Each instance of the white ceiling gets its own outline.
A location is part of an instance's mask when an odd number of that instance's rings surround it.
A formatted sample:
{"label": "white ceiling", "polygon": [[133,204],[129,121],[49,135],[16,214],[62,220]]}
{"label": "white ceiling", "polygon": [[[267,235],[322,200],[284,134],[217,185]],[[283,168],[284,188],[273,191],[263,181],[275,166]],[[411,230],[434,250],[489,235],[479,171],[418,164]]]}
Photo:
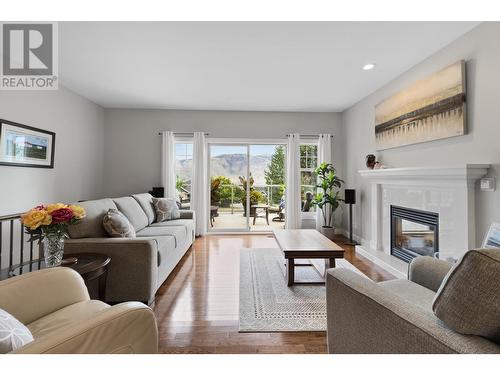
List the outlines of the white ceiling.
{"label": "white ceiling", "polygon": [[[59,26],[60,51],[59,64],[61,84],[105,107],[120,108],[157,108],[268,111],[342,111],[479,24],[472,22],[212,22],[207,23],[197,22],[61,22]],[[373,71],[362,71],[362,66],[370,62],[377,63]]]}

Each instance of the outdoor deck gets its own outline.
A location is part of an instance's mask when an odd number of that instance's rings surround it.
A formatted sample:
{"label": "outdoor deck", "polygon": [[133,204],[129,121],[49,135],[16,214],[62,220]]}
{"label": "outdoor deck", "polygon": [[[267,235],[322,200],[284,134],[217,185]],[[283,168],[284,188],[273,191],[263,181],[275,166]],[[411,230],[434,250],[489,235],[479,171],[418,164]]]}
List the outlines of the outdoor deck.
{"label": "outdoor deck", "polygon": [[[246,229],[246,222],[247,218],[243,216],[243,212],[235,210],[232,214],[230,209],[218,209],[218,216],[214,218],[212,229],[221,231],[225,230]],[[250,227],[251,231],[271,231],[274,229],[283,229],[285,223],[283,222],[274,221],[271,219],[279,217],[277,213],[269,213],[269,225],[267,225],[266,220],[264,216],[264,212],[259,212],[259,216],[256,220],[255,226],[253,223],[253,215],[250,219]]]}

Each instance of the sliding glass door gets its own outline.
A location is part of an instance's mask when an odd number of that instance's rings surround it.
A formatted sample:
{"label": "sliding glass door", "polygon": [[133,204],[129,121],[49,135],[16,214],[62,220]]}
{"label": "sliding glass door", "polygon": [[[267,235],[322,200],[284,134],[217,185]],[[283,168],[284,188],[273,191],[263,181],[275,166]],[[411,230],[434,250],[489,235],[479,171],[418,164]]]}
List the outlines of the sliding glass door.
{"label": "sliding glass door", "polygon": [[218,143],[209,143],[209,168],[210,188],[209,199],[210,203],[209,230],[220,232],[245,231],[270,231],[274,228],[284,228],[284,193],[285,171],[285,145],[272,143],[251,143],[239,142],[226,144]]}
{"label": "sliding glass door", "polygon": [[270,231],[274,228],[280,228],[284,227],[284,198],[285,176],[285,146],[274,144],[253,144],[249,146],[250,148],[250,171],[253,183],[251,186],[250,197],[251,217],[250,230],[255,231]]}
{"label": "sliding glass door", "polygon": [[209,229],[215,229],[219,231],[247,231],[249,225],[246,213],[247,209],[247,194],[246,183],[249,173],[249,150],[248,145],[210,144],[209,149],[209,176],[210,180],[209,184],[210,190],[209,198],[210,206]]}

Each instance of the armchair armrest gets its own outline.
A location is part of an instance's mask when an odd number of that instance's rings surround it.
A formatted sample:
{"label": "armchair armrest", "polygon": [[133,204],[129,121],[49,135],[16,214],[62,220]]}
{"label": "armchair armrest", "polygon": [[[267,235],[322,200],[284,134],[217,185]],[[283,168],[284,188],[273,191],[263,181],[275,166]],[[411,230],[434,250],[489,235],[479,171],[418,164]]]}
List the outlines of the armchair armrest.
{"label": "armchair armrest", "polygon": [[128,302],[113,306],[100,312],[89,320],[63,327],[41,337],[11,353],[14,354],[25,354],[44,353],[48,354],[63,353],[79,354],[88,353],[100,354],[129,353],[156,354],[158,349],[158,332],[155,318],[151,309],[143,304],[136,302]]}
{"label": "armchair armrest", "polygon": [[373,354],[392,353],[427,353],[431,354],[444,353],[500,353],[500,346],[482,337],[469,335],[462,335],[449,329],[435,316],[430,308],[428,310],[414,304],[385,289],[372,281],[361,276],[351,270],[338,268],[328,270],[326,290],[327,302],[327,326],[328,348],[329,353],[369,353]]}
{"label": "armchair armrest", "polygon": [[81,239],[69,239],[65,241],[65,254],[72,254],[81,252],[105,254],[111,258],[108,268],[107,284],[106,289],[106,300],[110,302],[139,301],[150,303],[154,298],[158,281],[158,244],[154,238],[83,238]]}
{"label": "armchair armrest", "polygon": [[180,214],[180,219],[195,219],[195,212],[192,210],[179,210]]}
{"label": "armchair armrest", "polygon": [[409,280],[418,284],[435,292],[438,290],[444,278],[453,265],[448,262],[427,256],[421,256],[413,259],[408,268],[408,278]]}
{"label": "armchair armrest", "polygon": [[14,316],[21,322],[26,325],[46,315],[72,304],[84,301],[89,299],[88,291],[81,276],[75,271],[71,269],[63,267],[55,267],[32,272],[5,280],[0,283],[0,307]]}

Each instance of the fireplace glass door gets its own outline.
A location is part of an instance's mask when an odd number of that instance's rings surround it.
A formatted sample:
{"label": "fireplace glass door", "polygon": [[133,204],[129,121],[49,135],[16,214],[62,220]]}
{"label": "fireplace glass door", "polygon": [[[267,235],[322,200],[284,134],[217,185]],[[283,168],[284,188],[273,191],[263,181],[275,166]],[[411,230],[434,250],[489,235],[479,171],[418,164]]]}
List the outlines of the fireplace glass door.
{"label": "fireplace glass door", "polygon": [[392,225],[391,226],[392,238],[391,245],[391,254],[407,262],[417,256],[433,256],[438,250],[438,216],[434,213],[400,207],[391,206]]}

